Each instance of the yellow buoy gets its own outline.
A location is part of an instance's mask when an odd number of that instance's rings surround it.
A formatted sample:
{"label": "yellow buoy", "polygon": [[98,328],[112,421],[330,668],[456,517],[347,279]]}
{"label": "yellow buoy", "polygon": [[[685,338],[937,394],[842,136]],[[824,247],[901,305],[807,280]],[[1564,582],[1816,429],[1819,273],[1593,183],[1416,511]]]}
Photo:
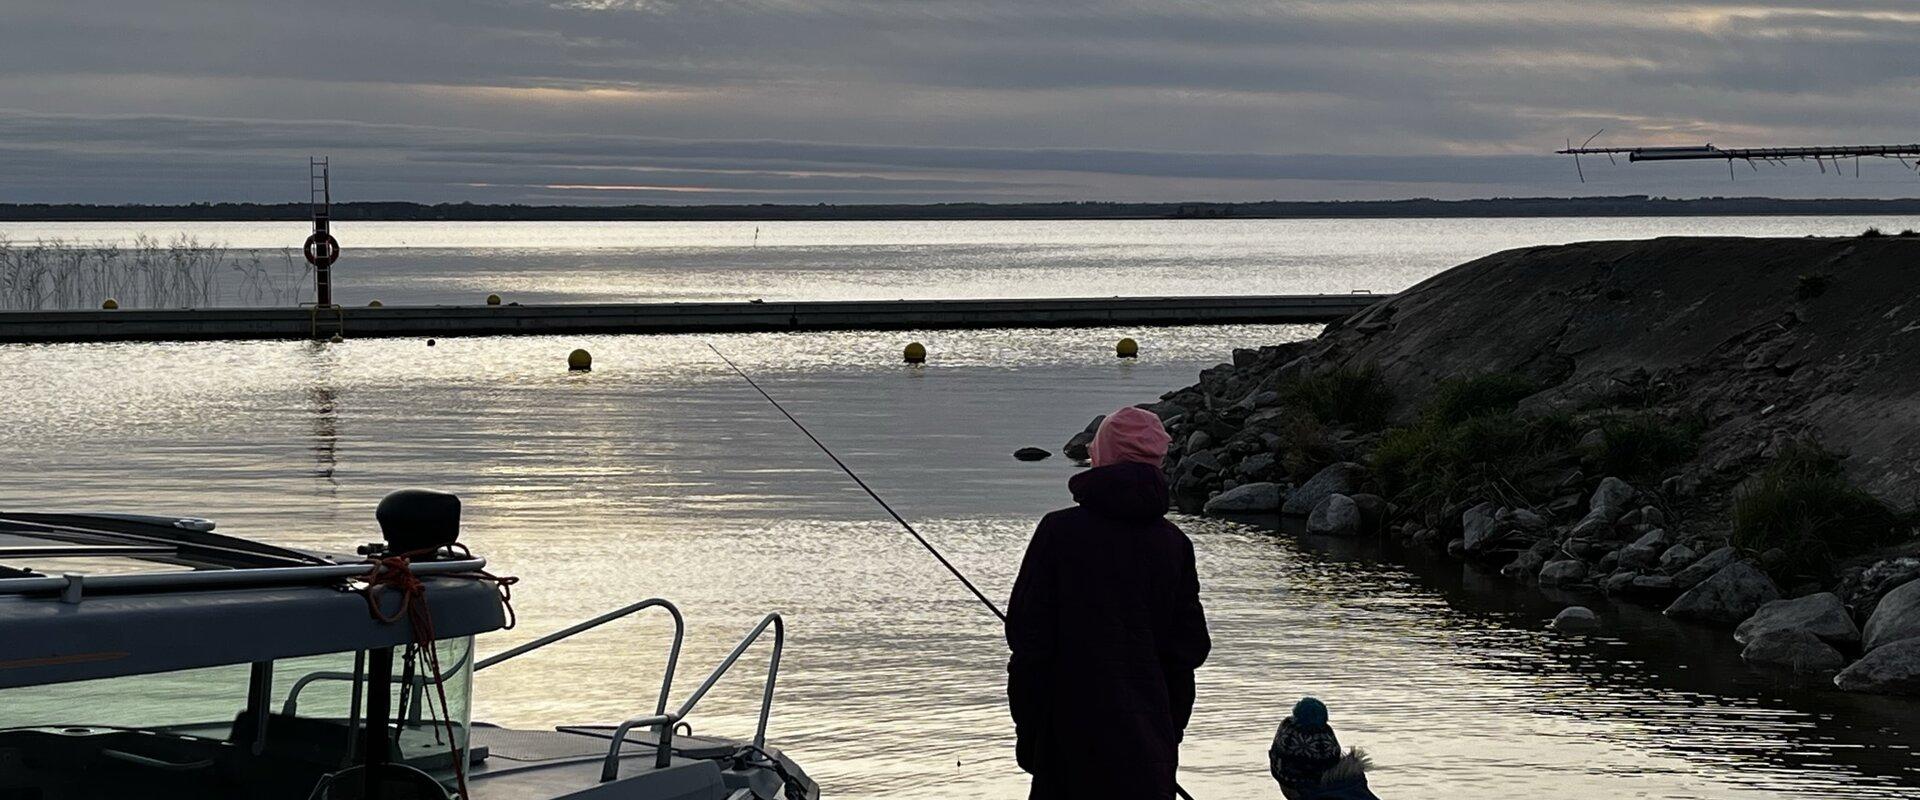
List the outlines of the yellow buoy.
{"label": "yellow buoy", "polygon": [[570,371],[592,371],[592,357],[588,350],[582,349],[575,349],[568,355],[567,362]]}
{"label": "yellow buoy", "polygon": [[377,299],[369,302],[367,307],[383,307],[383,303]]}
{"label": "yellow buoy", "polygon": [[497,294],[489,294],[486,299],[486,305],[496,306],[500,305],[502,301],[500,296]]}
{"label": "yellow buoy", "polygon": [[101,308],[105,310],[115,310],[119,308],[119,305],[116,299],[108,298],[102,302]]}
{"label": "yellow buoy", "polygon": [[1121,358],[1138,358],[1139,347],[1138,343],[1132,338],[1123,338],[1116,344],[1116,355]]}
{"label": "yellow buoy", "polygon": [[906,346],[903,353],[904,361],[910,364],[921,364],[925,362],[927,357],[927,351],[924,345],[918,342],[912,342]]}

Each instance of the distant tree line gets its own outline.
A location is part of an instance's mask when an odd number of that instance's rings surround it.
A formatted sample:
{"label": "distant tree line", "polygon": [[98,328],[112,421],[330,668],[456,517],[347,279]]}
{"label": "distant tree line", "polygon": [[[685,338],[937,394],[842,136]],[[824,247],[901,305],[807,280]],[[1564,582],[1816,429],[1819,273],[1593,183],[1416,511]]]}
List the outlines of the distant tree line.
{"label": "distant tree line", "polygon": [[[1095,202],[814,205],[644,205],[588,206],[460,203],[354,202],[333,204],[332,217],[337,220],[422,221],[558,221],[1021,220],[1213,218],[1435,218],[1812,215],[1920,215],[1920,199],[1790,199],[1755,197],[1718,197],[1679,199],[1633,195],[1606,197],[1536,198],[1496,198],[1471,200],[1295,201],[1148,203]],[[311,216],[308,204],[204,203],[165,205],[25,204],[0,204],[0,221],[303,221]]]}

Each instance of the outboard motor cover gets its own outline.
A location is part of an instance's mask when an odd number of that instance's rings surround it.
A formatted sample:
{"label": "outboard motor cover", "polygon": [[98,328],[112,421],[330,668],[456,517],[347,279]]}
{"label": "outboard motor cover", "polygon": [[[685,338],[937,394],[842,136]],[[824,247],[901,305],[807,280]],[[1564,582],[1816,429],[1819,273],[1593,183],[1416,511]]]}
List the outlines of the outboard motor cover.
{"label": "outboard motor cover", "polygon": [[455,494],[427,489],[401,489],[384,496],[377,508],[376,517],[381,527],[388,553],[394,554],[434,550],[457,542],[460,514],[460,501]]}

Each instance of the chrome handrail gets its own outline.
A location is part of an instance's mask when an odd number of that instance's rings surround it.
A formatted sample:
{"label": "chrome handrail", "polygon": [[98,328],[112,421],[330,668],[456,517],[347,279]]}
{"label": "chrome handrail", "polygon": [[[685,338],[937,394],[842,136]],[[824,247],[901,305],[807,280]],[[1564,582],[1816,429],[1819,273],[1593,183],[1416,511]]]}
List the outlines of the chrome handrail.
{"label": "chrome handrail", "polygon": [[673,712],[628,719],[615,728],[608,752],[603,761],[601,782],[610,782],[618,777],[619,754],[628,734],[635,726],[658,726],[655,768],[665,768],[669,763],[674,724],[682,720],[757,639],[771,626],[774,630],[774,640],[766,679],[763,690],[762,705],[753,746],[764,749],[772,701],[784,644],[784,621],[779,613],[769,613],[743,638],[723,661],[689,697]]}
{"label": "chrome handrail", "polygon": [[672,618],[674,625],[674,636],[656,708],[656,715],[664,715],[673,679],[675,675],[684,637],[685,623],[681,612],[673,603],[662,598],[649,598],[592,618],[475,662],[474,669],[476,673],[481,670],[647,608],[656,607],[664,609]]}

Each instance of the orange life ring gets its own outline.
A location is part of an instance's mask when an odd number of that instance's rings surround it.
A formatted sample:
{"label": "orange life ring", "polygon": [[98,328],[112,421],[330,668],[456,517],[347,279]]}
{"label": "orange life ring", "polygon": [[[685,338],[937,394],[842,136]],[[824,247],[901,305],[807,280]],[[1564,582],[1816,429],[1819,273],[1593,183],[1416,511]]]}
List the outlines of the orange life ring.
{"label": "orange life ring", "polygon": [[316,232],[306,239],[303,249],[306,260],[311,264],[317,267],[328,267],[338,259],[340,252],[340,248],[336,240],[329,233],[321,232]]}

